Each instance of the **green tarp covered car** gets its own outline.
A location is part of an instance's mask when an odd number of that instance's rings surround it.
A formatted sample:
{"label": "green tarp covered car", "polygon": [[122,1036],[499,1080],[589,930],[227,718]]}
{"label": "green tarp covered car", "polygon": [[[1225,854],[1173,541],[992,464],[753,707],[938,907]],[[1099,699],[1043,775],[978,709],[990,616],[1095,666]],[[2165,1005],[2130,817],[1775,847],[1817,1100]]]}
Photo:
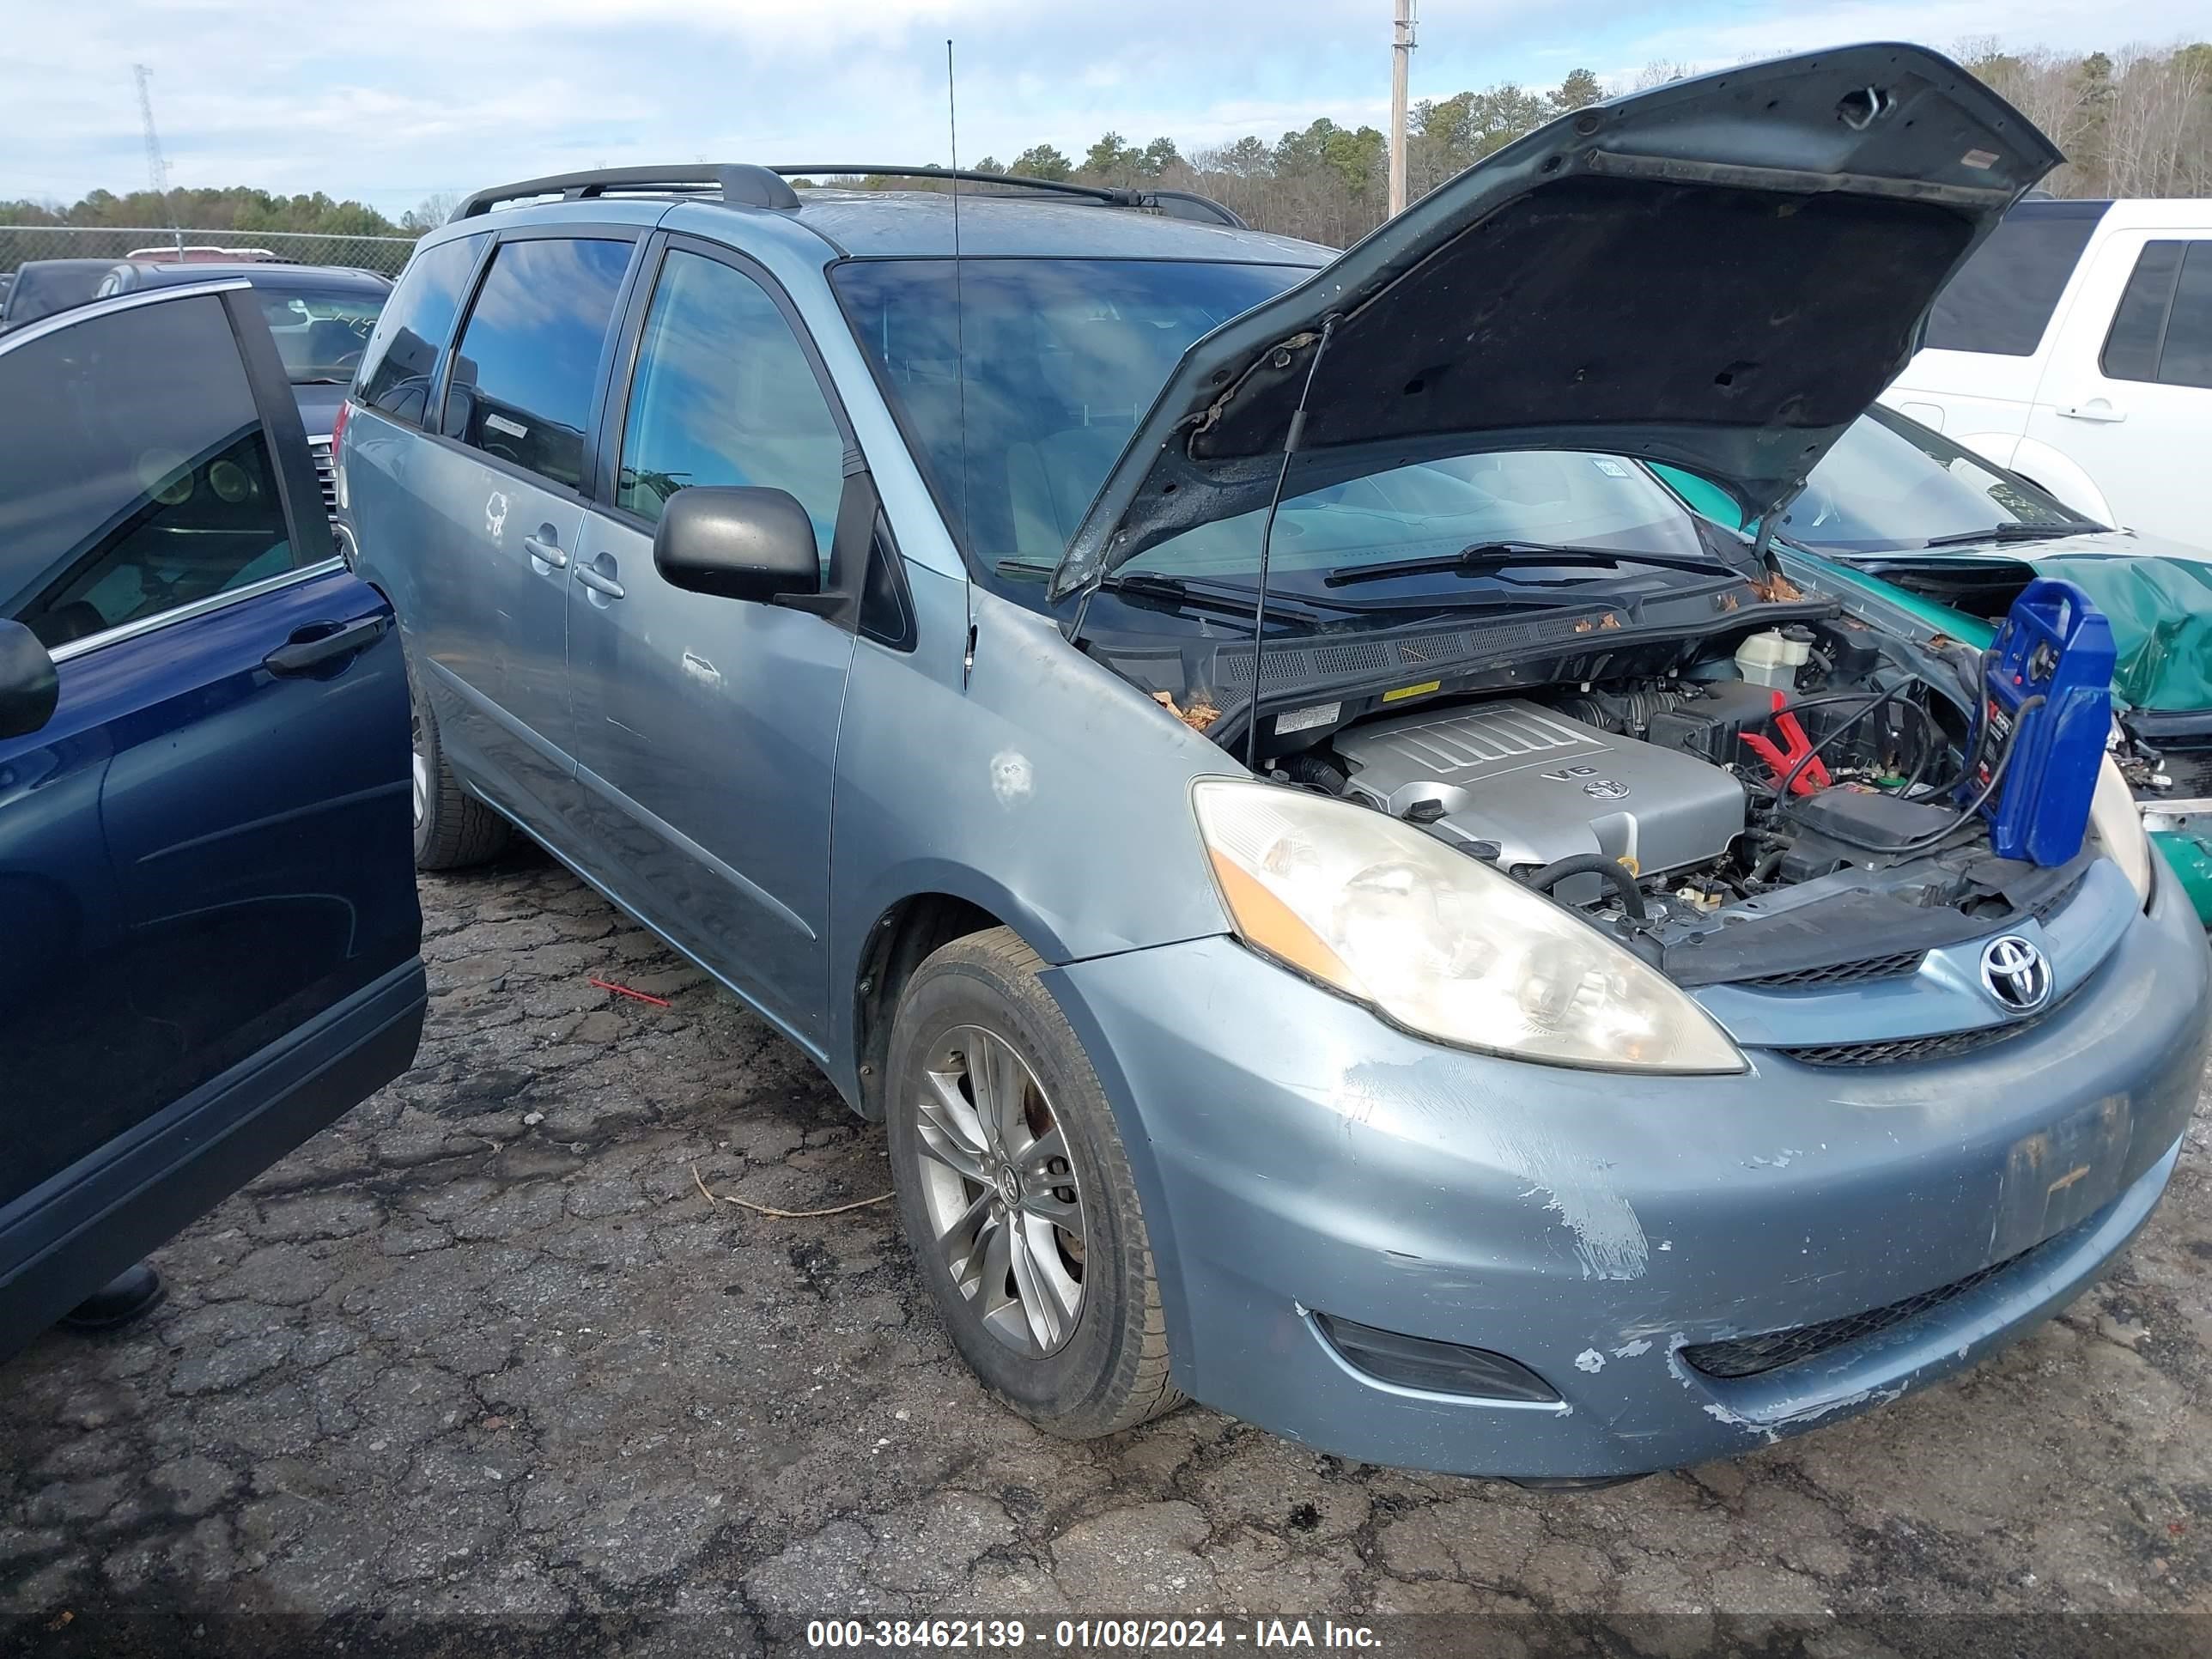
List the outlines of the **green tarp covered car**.
{"label": "green tarp covered car", "polygon": [[[2212,553],[2085,520],[2052,496],[1911,419],[1877,405],[1825,456],[1775,526],[1776,540],[1910,607],[1934,628],[1983,646],[2025,584],[2038,575],[2062,578],[2080,586],[2109,618],[2118,654],[2113,684],[2116,712],[2128,745],[2117,757],[2144,814],[2147,829],[2212,927]],[[1728,493],[1700,477],[1664,465],[1653,468],[1693,510],[1722,523],[1745,529]]]}

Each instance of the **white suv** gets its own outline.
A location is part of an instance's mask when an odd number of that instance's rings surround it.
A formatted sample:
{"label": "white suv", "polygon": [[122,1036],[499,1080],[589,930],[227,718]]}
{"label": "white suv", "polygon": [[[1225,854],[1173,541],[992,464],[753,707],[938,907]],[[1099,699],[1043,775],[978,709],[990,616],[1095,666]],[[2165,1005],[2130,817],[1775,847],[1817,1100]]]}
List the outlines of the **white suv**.
{"label": "white suv", "polygon": [[1882,400],[2030,478],[2079,511],[2100,520],[2201,546],[2212,545],[2198,476],[2212,442],[2212,200],[2082,201],[2047,199],[2021,203],[1961,270],[1933,307],[1922,347]]}

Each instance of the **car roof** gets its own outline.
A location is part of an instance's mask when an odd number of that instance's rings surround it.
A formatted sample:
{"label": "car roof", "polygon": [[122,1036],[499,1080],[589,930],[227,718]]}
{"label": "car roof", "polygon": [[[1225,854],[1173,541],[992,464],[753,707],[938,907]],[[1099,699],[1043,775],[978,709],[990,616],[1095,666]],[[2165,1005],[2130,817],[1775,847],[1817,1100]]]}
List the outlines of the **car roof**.
{"label": "car roof", "polygon": [[[796,209],[729,206],[705,195],[654,192],[528,203],[455,219],[422,240],[424,246],[507,227],[540,227],[565,221],[653,222],[676,208],[686,208],[685,229],[710,236],[725,222],[732,246],[744,246],[749,226],[766,220],[811,231],[834,256],[858,258],[939,258],[955,252],[953,197],[947,191],[813,188],[798,190]],[[958,251],[963,257],[1161,259],[1320,266],[1335,257],[1334,249],[1295,239],[1101,203],[980,189],[959,193]]]}
{"label": "car roof", "polygon": [[2197,229],[2212,221],[2212,198],[2076,198],[2032,196],[2015,205],[2007,215],[2008,220],[2062,219],[2087,219],[2103,221],[2113,228]]}
{"label": "car roof", "polygon": [[294,264],[264,262],[166,262],[141,260],[115,262],[131,265],[140,273],[140,282],[148,286],[191,283],[207,280],[239,278],[267,289],[309,288],[323,290],[349,288],[363,292],[384,292],[391,286],[389,280],[374,272],[353,267]]}
{"label": "car roof", "polygon": [[[1333,250],[1292,238],[1077,200],[1065,200],[966,191],[958,197],[958,252],[964,257],[1121,258],[1273,263],[1317,267],[1334,257]],[[812,189],[799,191],[799,207],[792,217],[852,258],[949,257],[954,252],[954,199],[948,191]]]}

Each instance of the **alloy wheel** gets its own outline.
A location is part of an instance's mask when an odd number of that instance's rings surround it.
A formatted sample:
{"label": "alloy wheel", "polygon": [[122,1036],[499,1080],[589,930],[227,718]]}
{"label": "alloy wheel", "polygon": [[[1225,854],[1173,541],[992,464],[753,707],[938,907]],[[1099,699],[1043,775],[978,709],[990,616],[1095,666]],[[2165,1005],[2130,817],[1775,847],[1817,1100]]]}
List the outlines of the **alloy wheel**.
{"label": "alloy wheel", "polygon": [[1005,1039],[977,1025],[948,1030],[915,1085],[915,1142],[921,1194],[937,1249],[971,1312],[996,1340],[1025,1357],[1042,1358],[1058,1351],[1073,1334],[1082,1310],[1085,1225],[1082,1196],[1066,1139],[1046,1092],[1027,1064]]}

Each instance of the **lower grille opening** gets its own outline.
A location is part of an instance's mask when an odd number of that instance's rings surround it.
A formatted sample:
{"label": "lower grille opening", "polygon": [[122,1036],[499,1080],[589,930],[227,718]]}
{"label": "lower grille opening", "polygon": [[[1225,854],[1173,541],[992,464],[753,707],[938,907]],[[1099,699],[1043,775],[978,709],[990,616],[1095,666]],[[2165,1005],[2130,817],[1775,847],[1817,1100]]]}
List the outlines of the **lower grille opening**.
{"label": "lower grille opening", "polygon": [[1948,1058],[1977,1051],[2034,1030],[2041,1016],[2009,1023],[1933,1036],[1883,1041],[1783,1048],[1776,1051],[1800,1063],[1826,1067],[1874,1066]]}
{"label": "lower grille opening", "polygon": [[1819,1357],[1825,1352],[1868,1338],[1940,1307],[2011,1268],[2027,1253],[2024,1252],[1950,1283],[1887,1305],[1805,1326],[1685,1346],[1680,1352],[1683,1361],[1702,1374],[1719,1379],[1735,1379],[1760,1375]]}

